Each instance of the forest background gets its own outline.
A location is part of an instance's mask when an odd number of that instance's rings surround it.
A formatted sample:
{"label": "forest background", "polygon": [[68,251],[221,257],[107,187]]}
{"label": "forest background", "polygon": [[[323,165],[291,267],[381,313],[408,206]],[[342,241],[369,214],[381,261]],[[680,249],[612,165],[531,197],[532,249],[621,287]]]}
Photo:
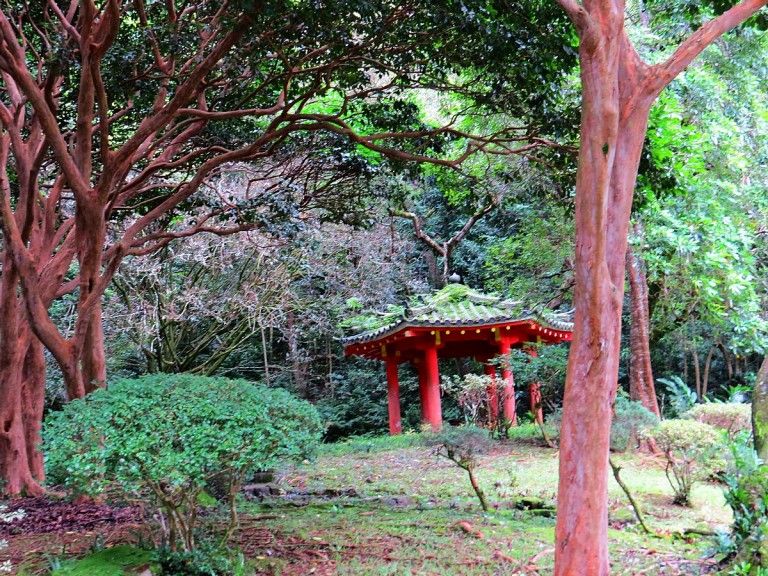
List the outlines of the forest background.
{"label": "forest background", "polygon": [[[536,117],[536,128],[552,145],[524,155],[475,155],[456,168],[408,163],[336,138],[295,143],[290,162],[301,161],[301,171],[284,159],[229,165],[195,194],[197,200],[176,213],[178,229],[204,205],[210,206],[227,196],[241,209],[247,196],[254,229],[234,235],[201,234],[174,240],[148,255],[125,258],[102,303],[109,378],[159,371],[242,377],[286,388],[319,404],[329,424],[328,438],[386,430],[386,404],[383,366],[344,357],[340,339],[352,329],[348,320],[364,310],[381,310],[406,303],[412,296],[441,287],[454,272],[469,286],[524,302],[526,306],[570,310],[573,281],[573,190],[579,90],[575,61],[563,61],[552,78],[557,98],[534,96],[527,112]],[[766,38],[757,20],[719,40],[664,93],[652,111],[634,205],[630,260],[640,272],[626,295],[620,383],[628,389],[634,349],[629,340],[643,335],[631,313],[632,296],[646,294],[649,325],[645,330],[655,376],[677,376],[701,398],[727,398],[748,391],[761,362],[766,336],[766,186],[768,109],[765,104]],[[415,122],[435,126],[446,120],[446,110],[461,110],[461,128],[476,133],[514,118],[496,102],[481,115],[466,113],[467,97],[422,89],[378,112],[396,128]],[[712,12],[674,4],[634,8],[630,13],[631,34],[649,61],[660,59],[657,46],[679,37]],[[52,303],[52,315],[63,334],[71,330],[78,296],[70,293]],[[419,427],[416,375],[403,378],[404,418],[411,427]],[[46,400],[50,409],[67,399],[61,373],[49,357]],[[448,375],[479,371],[467,360],[443,365]],[[557,409],[562,393],[555,388],[547,395],[545,410]],[[661,410],[669,407],[671,391],[659,386]],[[532,77],[524,92],[535,95],[540,88]],[[447,418],[460,416],[448,407]],[[328,96],[319,105],[333,106]]]}

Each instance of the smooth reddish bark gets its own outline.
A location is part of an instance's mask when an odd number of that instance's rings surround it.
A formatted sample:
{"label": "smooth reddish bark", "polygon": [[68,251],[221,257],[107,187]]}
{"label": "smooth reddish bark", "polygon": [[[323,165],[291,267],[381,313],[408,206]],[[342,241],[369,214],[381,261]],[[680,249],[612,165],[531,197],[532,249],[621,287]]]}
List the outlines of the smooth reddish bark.
{"label": "smooth reddish bark", "polygon": [[579,160],[576,189],[575,318],[575,325],[568,363],[561,433],[555,560],[555,576],[609,575],[607,532],[607,490],[609,437],[617,383],[627,237],[632,199],[650,106],[664,87],[687,67],[706,46],[764,6],[767,0],[746,0],[694,32],[665,62],[652,66],[642,62],[624,30],[625,4],[621,0],[595,1],[558,0],[574,22],[579,34],[582,101]]}
{"label": "smooth reddish bark", "polygon": [[542,396],[539,382],[533,382],[528,385],[531,413],[535,422],[540,425],[544,423],[542,400]]}
{"label": "smooth reddish bark", "polygon": [[650,324],[648,302],[648,289],[646,275],[642,261],[633,251],[632,247],[628,246],[627,250],[626,261],[627,274],[629,278],[630,290],[631,323],[630,332],[630,371],[629,375],[630,387],[629,391],[631,399],[640,402],[644,407],[658,416],[661,416],[655,388],[650,353]]}
{"label": "smooth reddish bark", "polygon": [[39,483],[43,478],[42,462],[37,449],[39,430],[37,415],[42,412],[41,391],[34,388],[40,382],[25,379],[27,369],[32,368],[30,363],[35,361],[35,349],[31,348],[31,336],[23,324],[23,310],[15,292],[16,277],[15,269],[9,259],[5,257],[0,288],[0,404],[0,473],[5,482],[3,489],[5,493],[12,495],[24,493],[35,496],[44,493]]}
{"label": "smooth reddish bark", "polygon": [[[502,406],[503,417],[511,426],[517,426],[514,375],[507,361],[502,364],[501,377],[503,383]],[[500,342],[499,350],[499,354],[504,357],[508,356],[512,347],[508,341],[504,340]]]}

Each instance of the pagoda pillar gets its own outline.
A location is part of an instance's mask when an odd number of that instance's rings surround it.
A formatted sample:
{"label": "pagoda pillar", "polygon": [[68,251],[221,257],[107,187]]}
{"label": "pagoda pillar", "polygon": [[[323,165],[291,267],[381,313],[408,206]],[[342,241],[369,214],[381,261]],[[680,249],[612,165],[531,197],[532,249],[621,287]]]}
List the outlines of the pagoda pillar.
{"label": "pagoda pillar", "polygon": [[[503,415],[505,420],[513,426],[517,426],[515,395],[515,388],[513,374],[506,358],[502,364],[502,372],[501,372],[503,383]],[[511,346],[508,340],[501,340],[499,348],[499,353],[504,356],[510,354]]]}
{"label": "pagoda pillar", "polygon": [[488,385],[487,389],[489,413],[489,417],[490,423],[496,423],[498,419],[499,411],[498,392],[496,383],[497,379],[496,369],[493,364],[486,363],[484,366],[485,375],[491,377],[491,383]]}
{"label": "pagoda pillar", "polygon": [[402,431],[399,391],[398,366],[396,359],[393,357],[387,357],[386,362],[387,385],[388,403],[389,427],[390,435],[399,435]]}
{"label": "pagoda pillar", "polygon": [[[429,424],[433,431],[438,431],[442,426],[440,390],[440,382],[437,349],[435,346],[430,346],[424,350],[423,375],[422,414],[425,422]],[[420,382],[420,391],[422,388],[422,382]]]}

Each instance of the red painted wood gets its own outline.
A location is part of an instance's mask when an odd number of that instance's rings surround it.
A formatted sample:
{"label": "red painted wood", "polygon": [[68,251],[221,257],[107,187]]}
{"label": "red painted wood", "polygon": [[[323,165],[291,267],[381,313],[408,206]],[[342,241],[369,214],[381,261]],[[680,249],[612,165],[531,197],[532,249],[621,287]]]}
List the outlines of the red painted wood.
{"label": "red painted wood", "polygon": [[393,357],[388,357],[386,362],[387,384],[388,400],[389,430],[391,435],[396,435],[402,433],[402,427],[400,409],[398,369],[397,360]]}
{"label": "red painted wood", "polygon": [[[345,347],[345,356],[357,355],[372,359],[385,360],[387,364],[390,423],[390,433],[397,433],[393,423],[400,420],[399,391],[398,385],[395,417],[391,375],[396,376],[397,363],[412,362],[419,375],[419,390],[422,422],[429,423],[433,429],[439,429],[442,423],[439,379],[438,358],[475,357],[484,361],[498,354],[508,354],[511,348],[537,341],[555,343],[571,340],[571,332],[551,329],[540,325],[533,320],[524,320],[462,327],[408,327],[370,342],[351,344]],[[506,367],[501,374],[504,390],[502,411],[504,418],[517,424],[514,381],[512,371]],[[498,384],[489,390],[489,416],[495,421],[499,416]]]}
{"label": "red painted wood", "polygon": [[415,350],[421,351],[435,345],[436,336],[439,333],[441,343],[437,353],[441,357],[462,357],[485,354],[490,355],[497,353],[499,340],[508,340],[511,345],[540,340],[549,343],[557,343],[571,340],[571,332],[545,328],[532,320],[481,325],[470,327],[410,327],[367,343],[351,344],[345,348],[345,356],[357,355],[373,359],[385,360],[382,354],[382,345],[386,345],[387,354],[397,351],[404,355]]}
{"label": "red painted wood", "polygon": [[424,381],[425,387],[424,398],[425,402],[424,411],[425,420],[429,423],[433,430],[438,431],[442,425],[439,370],[437,348],[433,346],[424,351],[424,370],[425,376]]}

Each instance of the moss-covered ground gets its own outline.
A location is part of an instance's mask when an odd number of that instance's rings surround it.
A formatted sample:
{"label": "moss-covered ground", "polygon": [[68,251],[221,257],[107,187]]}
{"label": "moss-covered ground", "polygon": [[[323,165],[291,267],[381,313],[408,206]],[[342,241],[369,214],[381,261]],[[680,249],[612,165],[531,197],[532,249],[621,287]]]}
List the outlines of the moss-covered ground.
{"label": "moss-covered ground", "polygon": [[50,576],[123,576],[136,573],[140,568],[148,566],[151,552],[126,545],[121,545],[95,552],[83,558],[66,560],[60,563],[56,562]]}

